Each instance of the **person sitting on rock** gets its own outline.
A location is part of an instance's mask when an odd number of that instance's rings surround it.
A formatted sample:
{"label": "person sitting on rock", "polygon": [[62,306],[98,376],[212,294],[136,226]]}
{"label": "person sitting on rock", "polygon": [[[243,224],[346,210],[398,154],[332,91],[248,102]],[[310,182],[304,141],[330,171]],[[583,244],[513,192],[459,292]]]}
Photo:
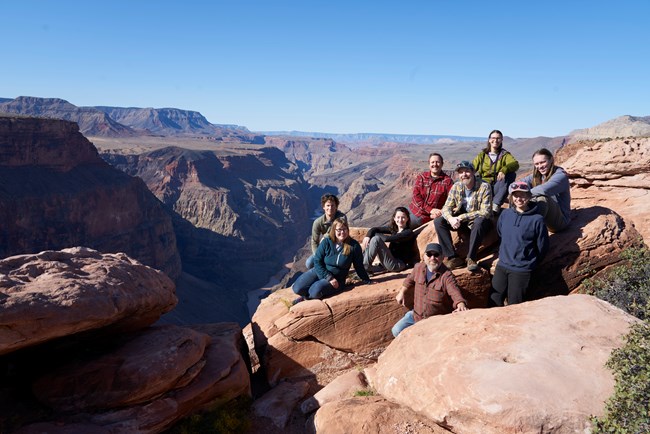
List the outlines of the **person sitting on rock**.
{"label": "person sitting on rock", "polygon": [[538,205],[538,212],[543,216],[548,229],[552,232],[558,232],[566,228],[570,221],[571,204],[570,187],[567,173],[562,167],[555,166],[553,154],[547,148],[543,148],[536,151],[533,155],[533,162],[534,168],[532,174],[522,179],[525,182],[530,186],[533,199]]}
{"label": "person sitting on rock", "polygon": [[444,162],[443,157],[437,153],[431,153],[428,160],[430,170],[426,172],[421,173],[417,176],[412,195],[412,200],[409,206],[410,216],[410,228],[414,229],[440,216],[442,207],[446,200],[453,183],[452,179],[446,174],[442,170]]}
{"label": "person sitting on rock", "polygon": [[458,256],[453,244],[451,236],[451,230],[458,231],[470,232],[469,249],[467,256],[467,267],[470,272],[477,272],[479,268],[477,262],[477,252],[483,238],[492,227],[491,214],[491,205],[492,199],[490,185],[475,176],[474,167],[469,161],[461,161],[456,168],[459,179],[453,186],[442,210],[442,215],[434,220],[435,229],[445,257],[447,257],[445,264],[449,269],[462,268],[466,262]]}
{"label": "person sitting on rock", "polygon": [[321,206],[324,212],[324,214],[315,220],[312,225],[311,244],[312,255],[308,257],[305,264],[308,270],[313,267],[314,255],[319,245],[322,236],[324,236],[329,232],[331,224],[335,219],[342,218],[347,221],[346,215],[342,212],[338,210],[339,201],[338,197],[332,194],[324,194],[321,198]]}
{"label": "person sitting on rock", "polygon": [[329,233],[319,245],[314,256],[314,266],[298,277],[291,289],[300,296],[294,301],[294,305],[306,299],[321,299],[342,291],[349,271],[352,265],[360,279],[365,283],[370,283],[370,279],[363,265],[363,254],[360,244],[350,236],[348,222],[343,218],[337,218],[331,225]]}
{"label": "person sitting on rock", "polygon": [[508,305],[517,304],[525,301],[532,271],[542,260],[548,250],[549,244],[548,232],[542,216],[537,213],[537,204],[531,201],[532,196],[528,183],[521,181],[516,181],[509,186],[509,199],[510,207],[504,210],[498,220],[497,230],[501,240],[499,251],[499,260],[494,273],[489,301],[489,306],[503,306],[507,295]]}
{"label": "person sitting on rock", "polygon": [[[412,267],[418,260],[417,255],[416,236],[410,228],[410,218],[408,210],[404,207],[397,207],[394,211],[388,226],[370,228],[362,241],[361,246],[363,250],[364,266],[368,272],[373,273],[384,271],[398,272]],[[372,266],[375,256],[379,258],[380,265]],[[391,243],[388,247],[385,242]]]}
{"label": "person sitting on rock", "polygon": [[480,151],[473,161],[473,165],[478,176],[491,185],[493,197],[492,204],[492,211],[497,215],[501,210],[501,206],[505,201],[508,194],[508,187],[516,178],[516,172],[519,168],[519,164],[513,155],[502,147],[503,139],[503,134],[498,130],[493,130],[489,135],[488,142],[486,148]]}
{"label": "person sitting on rock", "polygon": [[453,274],[443,263],[444,258],[441,246],[436,243],[429,243],[426,247],[422,262],[416,264],[408,277],[403,281],[402,286],[396,297],[397,302],[405,306],[405,292],[414,290],[414,308],[405,314],[392,328],[392,334],[396,337],[406,328],[423,319],[436,315],[447,314],[452,312],[468,310],[467,303],[462,294]]}

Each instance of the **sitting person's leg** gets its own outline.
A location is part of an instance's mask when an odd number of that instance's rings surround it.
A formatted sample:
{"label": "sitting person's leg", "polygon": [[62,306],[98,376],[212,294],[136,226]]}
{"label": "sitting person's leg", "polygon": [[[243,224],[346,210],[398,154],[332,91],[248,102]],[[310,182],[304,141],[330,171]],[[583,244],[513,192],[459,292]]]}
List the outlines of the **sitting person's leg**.
{"label": "sitting person's leg", "polygon": [[370,241],[364,253],[364,266],[367,270],[371,266],[375,258],[378,257],[381,265],[388,271],[403,271],[406,267],[403,261],[395,258],[386,244],[380,236],[375,235]]}
{"label": "sitting person's leg", "polygon": [[410,220],[409,218],[410,223],[409,225],[410,229],[415,229],[424,224],[423,220],[422,218],[417,216],[409,209],[409,214]]}
{"label": "sitting person's leg", "polygon": [[391,331],[394,337],[396,337],[406,328],[412,326],[415,322],[413,315],[413,311],[411,310],[405,314],[403,318],[398,321],[392,328]]}
{"label": "sitting person's leg", "polygon": [[312,254],[306,259],[305,264],[305,265],[308,270],[313,268],[314,264],[314,255]]}
{"label": "sitting person's leg", "polygon": [[516,172],[506,174],[504,179],[496,181],[492,187],[493,191],[493,208],[500,208],[502,204],[506,201],[508,194],[508,188],[511,183],[515,181],[516,177]]}
{"label": "sitting person's leg", "polygon": [[335,289],[329,282],[329,280],[323,279],[319,279],[312,284],[309,288],[308,293],[308,299],[320,299],[325,298],[339,292],[344,288],[339,283],[339,288]]}
{"label": "sitting person's leg", "polygon": [[547,227],[552,232],[558,232],[566,228],[569,222],[564,216],[559,206],[555,200],[546,196],[540,195],[535,197],[531,200],[537,203],[538,213],[543,216]]}
{"label": "sitting person's leg", "polygon": [[467,258],[476,261],[478,249],[484,237],[492,228],[492,224],[490,219],[481,217],[478,217],[473,220],[471,227],[471,231],[469,244],[469,248]]}
{"label": "sitting person's leg", "polygon": [[442,215],[434,220],[434,224],[438,239],[438,243],[441,245],[442,249],[443,256],[448,258],[452,258],[456,256],[456,253],[453,244],[451,234],[451,226]]}
{"label": "sitting person's leg", "polygon": [[308,294],[309,289],[315,282],[319,280],[317,274],[313,269],[308,270],[299,276],[296,280],[292,286],[293,292],[301,296],[306,297]]}

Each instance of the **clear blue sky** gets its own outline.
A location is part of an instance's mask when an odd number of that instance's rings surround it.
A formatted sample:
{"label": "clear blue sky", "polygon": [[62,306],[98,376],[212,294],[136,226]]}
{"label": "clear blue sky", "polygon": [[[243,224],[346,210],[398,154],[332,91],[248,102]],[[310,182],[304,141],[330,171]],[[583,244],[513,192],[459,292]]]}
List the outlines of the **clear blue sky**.
{"label": "clear blue sky", "polygon": [[194,1],[113,0],[109,1],[23,0],[2,2],[0,9],[3,37],[0,72],[0,96],[11,98],[22,95],[63,98],[79,106],[96,105],[179,108],[200,111],[212,123],[242,124],[252,130],[295,130],[340,133],[369,132],[486,136],[494,127],[513,137],[557,136],[623,115],[650,116],[650,1],[516,1],[408,0]]}

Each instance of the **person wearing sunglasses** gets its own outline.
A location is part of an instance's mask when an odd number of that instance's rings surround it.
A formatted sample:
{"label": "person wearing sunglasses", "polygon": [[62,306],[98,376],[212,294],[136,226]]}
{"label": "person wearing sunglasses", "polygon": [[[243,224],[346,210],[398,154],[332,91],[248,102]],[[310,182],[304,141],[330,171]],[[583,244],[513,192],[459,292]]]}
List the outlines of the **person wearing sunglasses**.
{"label": "person wearing sunglasses", "polygon": [[[442,215],[434,220],[435,229],[444,255],[447,259],[445,265],[451,269],[461,268],[466,264],[469,271],[473,273],[479,271],[477,260],[478,249],[485,235],[492,229],[493,225],[491,220],[492,214],[491,204],[492,198],[491,188],[489,184],[476,177],[473,164],[468,161],[461,161],[456,168],[459,180],[454,184],[442,209]],[[451,230],[456,231],[469,232],[469,248],[466,261],[459,257],[453,245],[451,235]]]}
{"label": "person wearing sunglasses", "polygon": [[533,162],[534,168],[532,174],[522,179],[525,182],[530,186],[534,201],[538,203],[538,212],[543,216],[548,229],[552,232],[558,232],[564,229],[569,225],[571,218],[571,204],[570,186],[567,173],[563,168],[555,165],[553,154],[547,148],[541,148],[533,153]]}
{"label": "person wearing sunglasses", "polygon": [[351,266],[353,265],[358,276],[365,283],[370,283],[370,279],[363,265],[363,256],[360,244],[351,237],[347,220],[343,218],[336,218],[332,224],[328,234],[319,245],[314,256],[314,267],[299,276],[292,286],[292,290],[300,296],[292,302],[296,304],[306,299],[321,299],[335,294],[342,291]]}
{"label": "person wearing sunglasses", "polygon": [[443,254],[442,247],[437,243],[429,243],[426,247],[422,262],[416,264],[408,277],[403,281],[402,286],[396,297],[397,302],[404,306],[406,292],[414,291],[414,309],[409,311],[390,329],[395,338],[406,328],[423,319],[436,315],[446,314],[458,311],[464,311],[468,310],[467,304],[453,274],[443,263]]}
{"label": "person wearing sunglasses", "polygon": [[548,250],[549,244],[549,235],[543,218],[538,212],[536,203],[531,201],[532,193],[527,183],[522,181],[516,181],[509,186],[509,196],[510,208],[504,209],[497,222],[497,230],[501,240],[499,251],[499,259],[492,280],[492,288],[489,299],[489,306],[503,306],[506,298],[509,304],[517,304],[525,301],[532,272],[542,260]]}
{"label": "person wearing sunglasses", "polygon": [[493,130],[489,135],[487,145],[485,149],[481,150],[472,162],[478,176],[491,185],[493,196],[492,209],[495,214],[501,213],[501,206],[505,201],[508,195],[508,187],[516,178],[516,172],[519,168],[519,163],[515,157],[509,152],[503,148],[503,134],[498,130]]}

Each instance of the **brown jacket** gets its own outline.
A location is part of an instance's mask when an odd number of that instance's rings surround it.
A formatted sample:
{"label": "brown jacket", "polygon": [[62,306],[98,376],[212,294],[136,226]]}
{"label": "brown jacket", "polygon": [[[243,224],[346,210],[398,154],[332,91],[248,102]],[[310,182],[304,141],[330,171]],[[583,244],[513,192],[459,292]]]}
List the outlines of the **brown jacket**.
{"label": "brown jacket", "polygon": [[452,272],[443,264],[434,273],[431,281],[426,282],[426,263],[420,262],[414,266],[410,275],[404,280],[403,285],[409,291],[414,290],[414,304],[413,315],[416,322],[420,320],[434,315],[447,314],[452,312],[459,303],[463,302],[467,303],[463,296]]}

